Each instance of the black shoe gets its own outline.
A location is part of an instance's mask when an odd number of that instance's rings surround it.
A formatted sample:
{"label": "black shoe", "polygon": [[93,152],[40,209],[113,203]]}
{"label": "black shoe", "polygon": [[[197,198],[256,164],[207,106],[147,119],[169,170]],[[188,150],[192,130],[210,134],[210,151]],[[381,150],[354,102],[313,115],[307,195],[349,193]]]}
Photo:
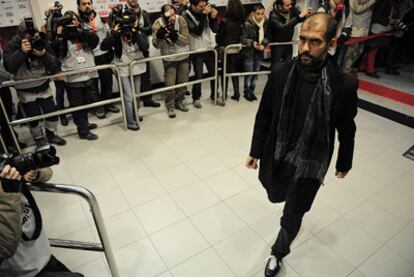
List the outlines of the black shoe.
{"label": "black shoe", "polygon": [[89,130],[96,129],[97,128],[97,124],[91,123],[89,125],[88,123],[88,128]]}
{"label": "black shoe", "polygon": [[64,126],[68,126],[68,121],[66,117],[66,115],[61,115],[59,116],[61,124]]}
{"label": "black shoe", "polygon": [[143,116],[139,116],[138,120],[139,118],[139,122],[142,122],[144,120]]}
{"label": "black shoe", "polygon": [[102,107],[100,107],[95,110],[95,114],[98,119],[102,119],[106,118],[105,109]]}
{"label": "black shoe", "polygon": [[239,101],[240,97],[240,94],[239,93],[235,93],[232,97],[231,95],[231,99],[237,101]]}
{"label": "black shoe", "polygon": [[251,93],[251,97],[255,102],[257,99],[257,98],[254,93]]}
{"label": "black shoe", "polygon": [[85,140],[91,141],[96,140],[98,139],[98,135],[95,134],[91,132],[90,132],[85,135],[79,135],[79,138]]}
{"label": "black shoe", "polygon": [[63,146],[66,145],[66,141],[62,138],[56,135],[52,137],[48,137],[48,139],[47,137],[48,143],[53,144],[55,144],[59,146]]}
{"label": "black shoe", "polygon": [[185,92],[185,95],[190,96],[191,94],[187,89]]}
{"label": "black shoe", "polygon": [[264,261],[267,261],[265,268],[264,275],[266,277],[272,277],[276,276],[279,271],[281,267],[282,262],[279,260],[273,255],[272,255],[265,259],[267,260]]}
{"label": "black shoe", "polygon": [[252,93],[245,93],[244,96],[245,99],[250,102],[254,101],[254,99],[252,97]]}
{"label": "black shoe", "polygon": [[139,131],[140,129],[139,125],[138,124],[134,126],[128,126],[127,128],[130,130],[135,131]]}
{"label": "black shoe", "polygon": [[385,72],[386,74],[393,75],[400,75],[400,72],[398,70],[394,69],[386,69]]}
{"label": "black shoe", "polygon": [[149,99],[145,101],[144,102],[144,107],[152,107],[157,108],[161,106],[161,104],[154,101],[155,100]]}
{"label": "black shoe", "polygon": [[121,112],[120,111],[120,109],[113,104],[106,106],[105,109],[106,112],[117,113]]}
{"label": "black shoe", "polygon": [[379,79],[380,79],[380,75],[379,75],[375,72],[370,73],[372,72],[368,73],[366,73],[366,75],[372,78]]}

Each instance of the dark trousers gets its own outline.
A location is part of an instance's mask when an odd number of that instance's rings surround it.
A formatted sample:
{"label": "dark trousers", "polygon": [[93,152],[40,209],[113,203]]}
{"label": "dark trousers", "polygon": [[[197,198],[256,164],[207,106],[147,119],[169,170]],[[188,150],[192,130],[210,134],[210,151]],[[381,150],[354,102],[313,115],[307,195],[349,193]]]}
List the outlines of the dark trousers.
{"label": "dark trousers", "polygon": [[272,203],[285,201],[285,204],[280,222],[281,227],[278,234],[275,242],[271,248],[271,253],[280,260],[290,253],[290,247],[293,241],[299,232],[304,214],[309,211],[315,198],[321,184],[315,180],[309,180],[297,182],[294,179],[295,168],[287,163],[277,169],[279,173],[276,179],[276,188],[268,190],[269,199]]}
{"label": "dark trousers", "polygon": [[[227,59],[227,67],[226,71],[227,73],[231,73],[238,72],[241,67],[241,64],[239,54],[228,54]],[[233,85],[234,94],[239,95],[240,91],[239,86],[239,77],[235,76],[231,77]],[[226,93],[227,95],[227,91],[229,82],[229,78],[227,76],[226,81],[226,86],[227,87],[223,88],[223,80],[224,76],[222,72],[221,76],[222,86],[222,91]]]}
{"label": "dark trousers", "polygon": [[[54,100],[52,96],[51,96],[47,98],[37,98],[35,101],[26,103],[22,103],[22,106],[27,117],[31,117],[53,112],[57,110],[56,107]],[[46,119],[46,121],[51,122],[57,122],[59,117],[55,116],[54,117],[50,117]],[[40,123],[37,121],[33,121],[29,123],[30,127],[35,127]]]}
{"label": "dark trousers", "polygon": [[[214,55],[211,51],[207,53],[197,54],[191,56],[193,67],[194,67],[195,77],[196,80],[199,80],[203,78],[203,65],[205,64],[207,68],[208,72],[208,76],[210,77],[214,76],[215,72],[215,62]],[[199,100],[201,97],[201,83],[193,85],[192,90],[192,96],[193,100]],[[211,82],[210,80],[211,96],[209,97],[213,98],[214,97],[215,87],[215,81],[212,80]]]}
{"label": "dark trousers", "polygon": [[[98,70],[99,79],[101,87],[100,88],[100,100],[106,100],[111,99],[113,92],[113,84],[112,69],[101,69],[103,70]],[[97,66],[100,65],[110,64],[110,60],[109,60],[104,57],[106,54],[100,57],[95,57],[95,63]],[[98,84],[95,85],[98,86]]]}
{"label": "dark trousers", "polygon": [[48,263],[36,277],[81,277],[85,276],[79,273],[74,273],[72,272],[63,264],[52,255]]}
{"label": "dark trousers", "polygon": [[[79,87],[67,86],[66,85],[66,89],[68,94],[68,99],[71,107],[75,107],[84,105],[88,103],[88,94],[96,88],[93,84],[87,85],[86,83],[82,83],[85,85]],[[89,133],[88,111],[86,110],[77,111],[72,113],[73,118],[75,123],[77,127],[78,133],[80,135],[86,135]]]}
{"label": "dark trousers", "polygon": [[391,37],[389,46],[387,49],[386,54],[386,58],[385,63],[386,69],[395,69],[396,65],[396,61],[398,60],[398,50],[399,46],[402,41],[402,39],[397,37]]}
{"label": "dark trousers", "polygon": [[[6,147],[14,147],[15,145],[12,135],[6,120],[5,115],[1,111],[0,118],[1,135],[6,145]],[[13,105],[11,92],[9,88],[10,87],[2,87],[4,88],[0,88],[0,93],[1,99],[4,105],[8,118],[11,119],[13,114]]]}
{"label": "dark trousers", "polygon": [[56,105],[58,110],[65,109],[64,104],[65,86],[65,82],[62,80],[55,80],[54,82],[56,89]]}
{"label": "dark trousers", "polygon": [[282,45],[278,46],[271,46],[271,58],[272,64],[276,63],[277,62],[283,62],[291,59],[292,57],[292,45]]}

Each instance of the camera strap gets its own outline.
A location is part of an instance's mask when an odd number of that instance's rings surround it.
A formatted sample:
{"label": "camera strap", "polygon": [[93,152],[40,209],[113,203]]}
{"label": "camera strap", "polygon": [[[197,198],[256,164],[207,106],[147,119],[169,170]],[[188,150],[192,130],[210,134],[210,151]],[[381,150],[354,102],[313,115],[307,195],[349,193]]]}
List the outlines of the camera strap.
{"label": "camera strap", "polygon": [[31,241],[36,240],[39,238],[42,228],[42,220],[40,212],[36,203],[33,197],[33,196],[26,185],[23,185],[21,190],[22,190],[23,195],[26,197],[33,212],[35,220],[35,230],[31,238],[27,237],[27,235],[22,232],[22,239],[25,241]]}
{"label": "camera strap", "polygon": [[91,26],[94,33],[96,33],[97,29],[96,24],[96,20],[94,16],[91,16],[90,21]]}

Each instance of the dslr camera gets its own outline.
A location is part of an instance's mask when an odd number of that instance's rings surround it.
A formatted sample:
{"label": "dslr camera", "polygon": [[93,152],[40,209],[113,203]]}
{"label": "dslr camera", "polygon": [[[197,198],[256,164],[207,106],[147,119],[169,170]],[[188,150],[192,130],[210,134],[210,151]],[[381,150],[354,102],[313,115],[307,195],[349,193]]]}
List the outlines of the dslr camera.
{"label": "dslr camera", "polygon": [[113,23],[113,27],[114,26],[119,24],[121,27],[121,32],[122,36],[130,38],[132,38],[133,32],[133,26],[136,20],[137,20],[137,16],[133,13],[129,12],[125,12],[120,16],[116,17]]}
{"label": "dslr camera", "polygon": [[26,27],[26,31],[30,36],[29,41],[31,44],[32,49],[40,50],[40,51],[45,49],[46,47],[46,40],[40,36],[36,36],[34,35],[38,32],[35,27],[34,23],[33,18],[29,17],[24,19],[25,27]]}
{"label": "dslr camera", "polygon": [[9,165],[17,169],[21,175],[24,175],[31,170],[34,170],[48,167],[59,164],[60,160],[56,155],[56,150],[53,146],[49,145],[45,145],[45,146],[38,148],[34,151],[29,153],[19,155],[9,154],[0,154],[0,171],[2,171],[5,165]]}
{"label": "dslr camera", "polygon": [[70,36],[70,35],[78,32],[76,27],[72,26],[72,17],[68,15],[69,16],[63,16],[62,12],[63,6],[59,1],[54,2],[53,12],[49,13],[46,19],[46,23],[47,29],[49,36],[49,38],[53,38],[56,37],[57,31],[58,26],[62,26],[64,30],[64,35]]}

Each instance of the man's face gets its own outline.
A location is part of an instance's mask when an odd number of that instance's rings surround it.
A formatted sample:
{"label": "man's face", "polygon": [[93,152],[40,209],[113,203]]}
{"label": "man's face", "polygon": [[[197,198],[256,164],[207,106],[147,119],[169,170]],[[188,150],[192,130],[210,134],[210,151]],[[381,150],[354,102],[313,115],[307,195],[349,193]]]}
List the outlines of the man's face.
{"label": "man's face", "polygon": [[128,5],[133,8],[139,7],[138,6],[138,1],[136,0],[129,0],[128,3]]}
{"label": "man's face", "polygon": [[283,12],[288,12],[290,11],[292,7],[292,3],[291,0],[283,0],[283,5],[279,5],[278,7],[280,11],[281,10]]}
{"label": "man's face", "polygon": [[260,23],[264,19],[265,15],[265,9],[257,9],[253,14],[254,17],[256,21]]}
{"label": "man's face", "polygon": [[199,5],[193,6],[192,7],[194,12],[198,13],[202,13],[204,9],[207,5],[207,2],[206,1],[202,1],[197,4]]}
{"label": "man's face", "polygon": [[328,52],[329,47],[333,46],[336,40],[332,39],[330,42],[326,42],[325,36],[327,29],[326,24],[324,24],[320,21],[316,22],[311,20],[304,23],[302,26],[299,36],[300,41],[298,46],[299,60],[300,63],[305,66],[311,66],[318,65],[326,59]]}
{"label": "man's face", "polygon": [[78,7],[79,11],[83,12],[81,13],[90,14],[93,10],[93,6],[91,0],[80,0],[80,3]]}

